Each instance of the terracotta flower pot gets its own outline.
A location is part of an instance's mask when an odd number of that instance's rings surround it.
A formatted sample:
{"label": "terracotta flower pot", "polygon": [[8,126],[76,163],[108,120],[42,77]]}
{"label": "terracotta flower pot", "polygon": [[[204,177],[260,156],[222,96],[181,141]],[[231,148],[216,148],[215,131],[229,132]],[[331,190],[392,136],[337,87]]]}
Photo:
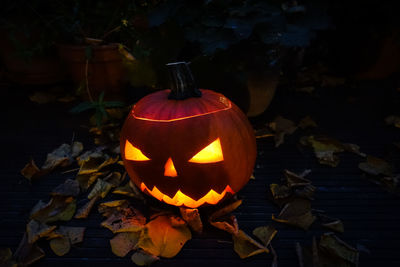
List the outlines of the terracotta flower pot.
{"label": "terracotta flower pot", "polygon": [[[63,70],[55,52],[54,54],[47,50],[45,55],[34,55],[28,58],[23,58],[17,54],[17,49],[11,41],[8,32],[3,29],[0,33],[2,37],[0,40],[0,57],[6,68],[6,74],[7,78],[14,82],[21,84],[41,85],[46,84],[50,84],[62,81],[65,77]],[[15,34],[15,39],[21,44],[26,47],[30,47],[36,40],[38,34],[33,33],[29,38],[21,34]]]}
{"label": "terracotta flower pot", "polygon": [[87,45],[69,45],[59,44],[58,49],[59,55],[61,59],[65,64],[67,71],[74,83],[78,85],[82,84],[86,86],[86,78],[87,80],[89,89],[93,98],[96,99],[102,91],[105,91],[105,97],[108,99],[116,99],[121,98],[122,89],[126,86],[127,82],[125,70],[123,64],[122,57],[118,49],[118,44],[98,45],[91,46],[91,56],[88,60],[86,55]]}

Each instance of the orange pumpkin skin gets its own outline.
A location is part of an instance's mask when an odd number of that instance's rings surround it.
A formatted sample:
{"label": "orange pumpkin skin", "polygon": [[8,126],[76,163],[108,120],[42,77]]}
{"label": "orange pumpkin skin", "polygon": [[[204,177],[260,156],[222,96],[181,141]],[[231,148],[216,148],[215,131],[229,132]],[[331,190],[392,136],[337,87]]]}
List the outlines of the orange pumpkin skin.
{"label": "orange pumpkin skin", "polygon": [[[141,99],[132,109],[125,122],[121,132],[120,145],[125,168],[136,186],[146,193],[151,195],[169,204],[194,208],[208,204],[217,204],[223,198],[239,191],[249,180],[254,167],[256,156],[256,145],[254,132],[246,117],[236,105],[231,102],[221,94],[208,90],[201,90],[202,97],[190,98],[183,100],[172,100],[168,99],[169,90],[164,90],[149,95]],[[223,160],[210,163],[195,163],[188,160],[218,139],[223,156]],[[127,142],[138,149],[148,160],[135,161],[127,159]],[[168,161],[172,162],[176,176],[165,176]]]}

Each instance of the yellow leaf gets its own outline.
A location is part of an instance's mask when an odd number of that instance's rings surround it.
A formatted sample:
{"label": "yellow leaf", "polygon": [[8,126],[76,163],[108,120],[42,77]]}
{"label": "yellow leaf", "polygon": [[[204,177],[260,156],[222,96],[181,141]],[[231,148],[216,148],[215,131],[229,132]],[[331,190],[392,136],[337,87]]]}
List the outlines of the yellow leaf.
{"label": "yellow leaf", "polygon": [[59,256],[62,256],[68,253],[70,250],[71,245],[69,239],[66,237],[62,237],[60,238],[56,238],[51,240],[50,242],[50,246],[54,253]]}
{"label": "yellow leaf", "polygon": [[153,255],[162,257],[171,258],[178,254],[181,249],[186,242],[191,239],[191,233],[187,226],[175,227],[172,226],[169,216],[158,216],[158,217],[146,224],[146,226],[143,230],[141,234],[138,246],[147,252]]}
{"label": "yellow leaf", "polygon": [[114,233],[123,232],[133,232],[140,231],[144,226],[146,222],[146,218],[137,210],[132,208],[125,208],[120,213],[116,213],[109,216],[106,220],[101,223],[101,227],[102,226],[110,230]]}
{"label": "yellow leaf", "polygon": [[269,225],[268,226],[264,226],[258,227],[253,230],[253,235],[254,235],[261,240],[264,245],[265,246],[267,247],[275,236],[277,232],[277,230],[273,227]]}
{"label": "yellow leaf", "polygon": [[33,209],[31,213],[31,218],[44,223],[53,222],[60,220],[62,221],[66,221],[70,220],[73,216],[75,212],[76,208],[76,200],[72,197],[57,196],[53,196],[51,200],[46,204],[40,201]]}
{"label": "yellow leaf", "polygon": [[110,240],[111,249],[114,254],[120,257],[124,257],[125,256],[131,251],[135,249],[140,237],[140,231],[136,231],[138,232],[126,232],[117,234],[115,237]]}
{"label": "yellow leaf", "polygon": [[87,218],[91,210],[97,201],[98,200],[100,199],[100,196],[96,196],[94,197],[84,205],[80,208],[77,211],[74,218],[79,219],[83,219]]}
{"label": "yellow leaf", "polygon": [[144,200],[143,193],[138,190],[136,186],[131,182],[133,181],[129,181],[123,186],[118,187],[111,193],[116,194],[118,194],[127,196],[135,198],[142,200]]}
{"label": "yellow leaf", "polygon": [[98,179],[95,185],[91,191],[88,196],[88,199],[91,199],[97,196],[99,196],[103,199],[114,186],[113,184],[107,182],[102,179]]}
{"label": "yellow leaf", "polygon": [[159,257],[149,254],[141,250],[139,250],[132,255],[131,259],[136,265],[143,266],[148,266],[152,264],[154,262],[159,260]]}
{"label": "yellow leaf", "polygon": [[79,171],[78,175],[87,174],[91,174],[97,172],[103,168],[109,165],[111,165],[117,162],[119,157],[117,156],[114,158],[102,155],[104,156],[100,157],[90,157],[82,163],[81,167]]}

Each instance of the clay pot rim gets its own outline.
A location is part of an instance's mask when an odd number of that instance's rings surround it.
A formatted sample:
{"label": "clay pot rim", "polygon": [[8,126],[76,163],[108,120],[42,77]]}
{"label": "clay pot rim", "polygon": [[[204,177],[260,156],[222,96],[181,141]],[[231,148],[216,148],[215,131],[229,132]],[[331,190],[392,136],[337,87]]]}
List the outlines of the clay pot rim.
{"label": "clay pot rim", "polygon": [[63,49],[78,50],[82,50],[86,49],[86,47],[90,46],[95,50],[109,50],[118,49],[119,45],[118,43],[113,43],[97,45],[80,45],[68,44],[58,43],[55,45],[59,48]]}

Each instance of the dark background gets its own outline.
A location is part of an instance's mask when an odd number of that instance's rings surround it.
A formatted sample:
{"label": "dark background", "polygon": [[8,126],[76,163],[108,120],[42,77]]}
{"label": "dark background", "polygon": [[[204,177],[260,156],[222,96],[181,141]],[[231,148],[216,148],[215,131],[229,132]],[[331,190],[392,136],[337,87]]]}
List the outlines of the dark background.
{"label": "dark background", "polygon": [[[84,143],[87,149],[94,147],[93,136],[87,132],[97,118],[90,120],[93,113],[70,114],[69,109],[89,99],[84,82],[74,79],[59,51],[59,44],[84,46],[80,69],[86,60],[94,62],[96,46],[120,42],[135,58],[135,63],[124,60],[126,71],[123,83],[97,85],[90,79],[91,94],[95,101],[103,91],[107,101],[120,100],[127,105],[156,90],[169,87],[165,63],[177,61],[189,61],[199,86],[222,92],[247,112],[252,109],[252,92],[256,89],[275,92],[250,120],[256,129],[280,115],[297,122],[308,114],[318,123],[318,129],[297,130],[295,134],[286,137],[284,144],[276,148],[272,138],[258,139],[258,156],[253,180],[237,195],[245,201],[235,213],[241,229],[248,233],[258,226],[271,224],[271,215],[280,212],[268,199],[266,191],[270,183],[278,183],[285,168],[298,173],[311,168],[310,178],[317,187],[313,208],[324,210],[331,216],[342,220],[346,231],[338,237],[360,249],[360,266],[399,266],[400,219],[398,194],[390,192],[364,178],[357,165],[364,160],[356,155],[347,153],[340,154],[341,163],[334,168],[318,164],[312,151],[298,145],[299,137],[309,134],[326,134],[345,143],[354,143],[360,146],[362,152],[382,158],[399,168],[400,150],[392,144],[400,141],[399,129],[386,124],[384,119],[390,115],[400,115],[399,69],[400,65],[400,28],[396,6],[388,2],[372,1],[169,1],[71,1],[2,1],[1,34],[1,112],[3,120],[1,130],[0,247],[10,247],[14,252],[22,238],[31,208],[40,199],[47,201],[50,190],[74,175],[57,171],[30,184],[19,172],[31,157],[38,163],[43,162],[50,151],[73,138]],[[45,240],[40,243],[47,255],[33,266],[90,266],[123,266],[133,264],[129,257],[118,258],[110,251],[109,240],[114,235],[108,230],[100,227],[101,216],[94,210],[86,221],[73,220],[64,225],[87,227],[84,242],[73,247],[67,256],[56,257]],[[153,266],[202,266],[207,265],[270,266],[272,255],[260,255],[241,261],[233,250],[230,235],[208,228],[204,235],[194,237],[174,259],[163,259]],[[305,231],[273,222],[279,231],[272,243],[278,255],[278,266],[299,266],[293,244],[311,245],[312,236],[318,236],[327,231],[316,225]],[[46,103],[39,104],[31,99],[38,91],[45,95]],[[305,87],[313,87],[312,93],[301,92]],[[72,98],[71,102],[59,102],[62,97]],[[98,38],[100,43],[94,43],[86,38]]]}

